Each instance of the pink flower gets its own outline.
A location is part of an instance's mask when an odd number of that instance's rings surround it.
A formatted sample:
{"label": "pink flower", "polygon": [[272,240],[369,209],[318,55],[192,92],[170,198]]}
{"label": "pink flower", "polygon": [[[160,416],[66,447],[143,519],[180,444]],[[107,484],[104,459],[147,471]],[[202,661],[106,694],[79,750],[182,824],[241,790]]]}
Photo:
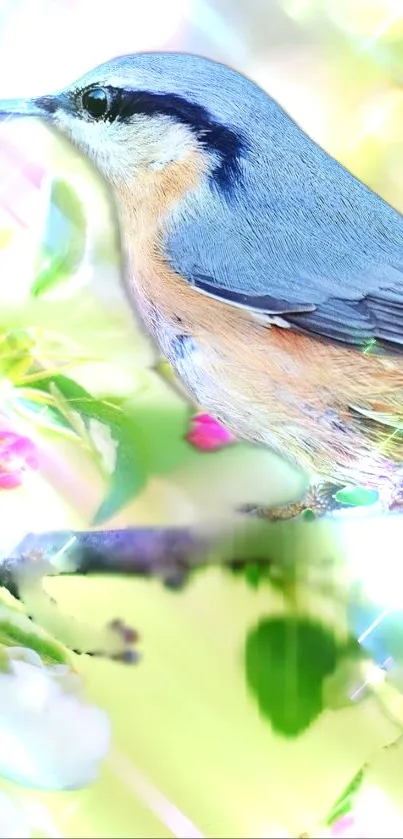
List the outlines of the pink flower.
{"label": "pink flower", "polygon": [[38,459],[36,447],[32,441],[28,438],[20,435],[10,430],[5,430],[0,428],[0,489],[10,489],[22,485],[24,474],[28,469],[38,469]]}
{"label": "pink flower", "polygon": [[187,441],[198,450],[206,452],[210,451],[215,451],[235,442],[236,438],[220,423],[208,414],[202,413],[193,417],[190,424],[190,429],[186,435]]}
{"label": "pink flower", "polygon": [[343,816],[333,823],[331,830],[331,837],[339,839],[360,839],[367,836],[366,831],[362,832],[362,826],[361,829],[353,813],[351,812]]}

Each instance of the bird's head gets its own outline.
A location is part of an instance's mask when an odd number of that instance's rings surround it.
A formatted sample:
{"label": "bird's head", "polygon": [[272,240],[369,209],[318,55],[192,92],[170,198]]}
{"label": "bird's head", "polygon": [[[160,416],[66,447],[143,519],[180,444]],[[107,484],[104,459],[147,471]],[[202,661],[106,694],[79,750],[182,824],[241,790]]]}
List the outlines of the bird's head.
{"label": "bird's head", "polygon": [[43,118],[49,122],[93,162],[112,186],[127,185],[143,170],[161,170],[195,152],[201,156],[210,175],[225,188],[236,175],[240,157],[247,148],[259,110],[267,106],[268,98],[257,86],[236,72],[210,60],[182,53],[149,53],[121,57],[99,66],[62,91],[28,100],[0,101],[0,113]]}

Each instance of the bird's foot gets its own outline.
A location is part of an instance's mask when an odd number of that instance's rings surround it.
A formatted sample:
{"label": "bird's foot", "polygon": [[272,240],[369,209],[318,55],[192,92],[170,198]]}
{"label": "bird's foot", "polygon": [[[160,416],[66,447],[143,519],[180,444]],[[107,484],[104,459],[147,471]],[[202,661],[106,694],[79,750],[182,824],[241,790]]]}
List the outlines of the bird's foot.
{"label": "bird's foot", "polygon": [[308,518],[318,518],[337,510],[343,509],[344,505],[336,500],[335,495],[342,487],[329,483],[321,483],[310,487],[304,497],[297,502],[278,506],[264,507],[260,505],[247,504],[239,508],[239,512],[247,513],[248,515],[272,521],[276,521],[292,519],[301,516]]}
{"label": "bird's foot", "polygon": [[99,631],[96,643],[89,646],[81,643],[80,647],[72,647],[71,651],[79,655],[87,655],[91,657],[108,659],[117,662],[128,664],[137,664],[141,658],[140,654],[136,646],[139,640],[139,636],[138,631],[128,626],[120,619],[115,619]]}
{"label": "bird's foot", "polygon": [[387,510],[390,512],[396,512],[403,513],[403,488],[398,488],[387,501]]}
{"label": "bird's foot", "polygon": [[98,651],[90,651],[90,655],[103,658],[108,658],[114,661],[131,664],[139,662],[140,656],[136,646],[139,640],[139,636],[138,631],[127,625],[124,621],[118,618],[110,622],[106,628],[106,637],[109,641]]}

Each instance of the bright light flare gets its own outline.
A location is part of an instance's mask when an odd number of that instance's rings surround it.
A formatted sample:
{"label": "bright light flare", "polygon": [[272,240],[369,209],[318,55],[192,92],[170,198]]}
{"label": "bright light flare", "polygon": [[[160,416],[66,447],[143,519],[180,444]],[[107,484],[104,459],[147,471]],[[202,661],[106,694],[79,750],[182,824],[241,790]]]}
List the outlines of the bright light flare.
{"label": "bright light flare", "polygon": [[366,597],[374,603],[386,609],[403,609],[403,564],[401,560],[403,541],[403,517],[399,515],[391,516],[376,515],[372,516],[347,516],[340,515],[337,520],[338,527],[337,536],[345,561],[348,576],[352,582],[359,582]]}
{"label": "bright light flare", "polygon": [[401,815],[395,810],[385,794],[379,787],[372,786],[364,788],[358,796],[356,805],[354,808],[354,820],[359,831],[355,835],[366,837],[372,837],[372,839],[382,839],[387,836],[393,839],[400,839],[403,835],[403,820]]}

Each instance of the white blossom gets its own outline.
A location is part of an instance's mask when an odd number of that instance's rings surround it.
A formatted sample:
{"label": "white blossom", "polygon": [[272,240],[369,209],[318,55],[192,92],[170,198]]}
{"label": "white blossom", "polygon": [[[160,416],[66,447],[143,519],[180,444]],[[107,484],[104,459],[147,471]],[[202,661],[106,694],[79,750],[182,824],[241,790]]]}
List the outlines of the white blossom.
{"label": "white blossom", "polygon": [[0,671],[0,775],[23,785],[49,789],[76,789],[88,785],[97,778],[98,765],[107,753],[110,741],[110,727],[107,715],[100,709],[88,702],[83,695],[81,678],[66,665],[45,666],[37,652],[21,647],[2,647],[2,651],[6,652],[9,664],[8,673],[3,667]]}
{"label": "white blossom", "polygon": [[6,793],[0,790],[0,839],[29,839],[31,832],[29,825],[24,813]]}

